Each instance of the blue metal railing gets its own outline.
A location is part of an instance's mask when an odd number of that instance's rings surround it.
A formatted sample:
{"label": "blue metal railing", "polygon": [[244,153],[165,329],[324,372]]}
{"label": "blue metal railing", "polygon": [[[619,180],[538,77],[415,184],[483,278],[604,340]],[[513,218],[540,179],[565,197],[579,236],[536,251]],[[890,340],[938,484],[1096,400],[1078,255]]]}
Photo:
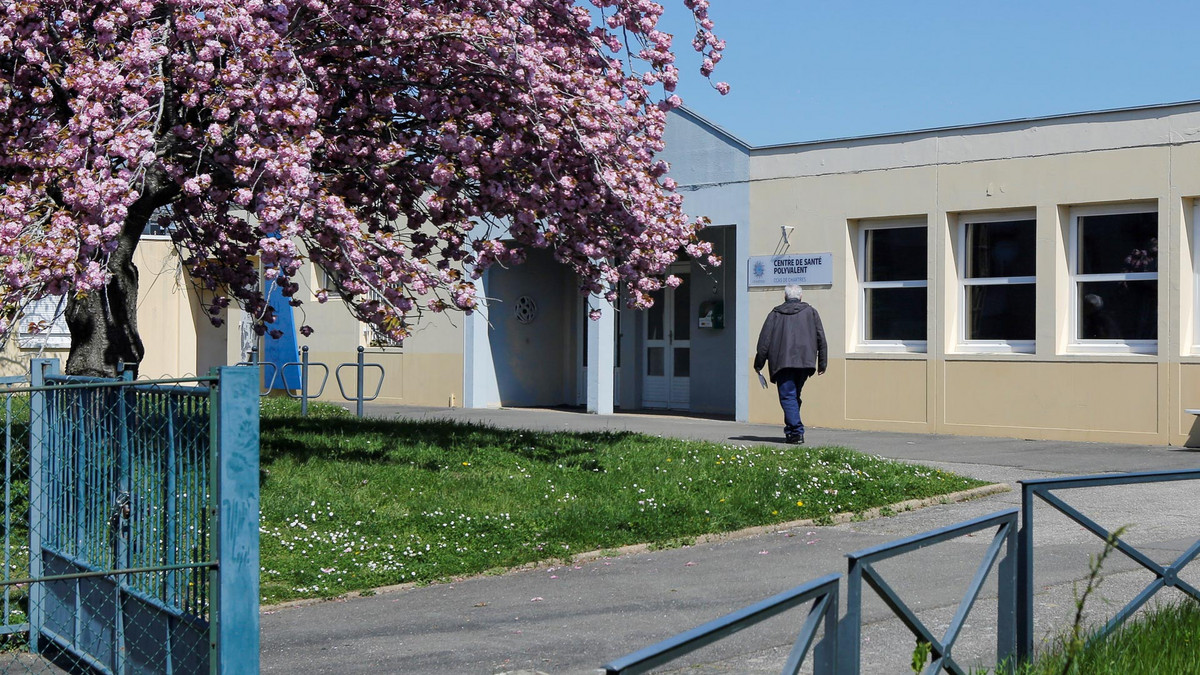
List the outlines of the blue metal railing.
{"label": "blue metal railing", "polygon": [[802,604],[812,603],[808,615],[794,644],[782,672],[791,675],[799,673],[801,665],[813,644],[818,628],[823,627],[823,634],[813,653],[813,675],[826,675],[834,672],[838,640],[837,616],[838,608],[838,588],[841,575],[831,574],[789,590],[611,662],[603,667],[608,675],[631,675],[648,672],[655,667],[671,661]]}
{"label": "blue metal railing", "polygon": [[[849,554],[847,609],[841,633],[847,644],[856,645],[860,643],[862,619],[862,586],[864,581],[879,594],[885,603],[918,640],[929,643],[932,660],[923,672],[931,674],[945,670],[960,675],[967,673],[953,658],[953,648],[968,615],[993,567],[997,567],[998,596],[997,611],[997,663],[1009,663],[1015,647],[1016,587],[1015,561],[1017,553],[1017,532],[1018,510],[1013,508]],[[875,563],[926,547],[977,532],[994,528],[996,532],[945,633],[939,638],[927,627],[874,567]],[[839,673],[857,675],[860,669],[860,649],[844,649],[840,655]]]}
{"label": "blue metal railing", "polygon": [[[35,412],[45,422],[30,446],[36,488],[29,521],[39,543],[31,552],[31,577],[39,580],[30,602],[38,608],[31,626],[30,644],[40,652],[42,642],[55,643],[76,659],[102,671],[125,672],[158,663],[168,669],[193,669],[209,662],[210,576],[212,570],[210,461],[216,448],[210,435],[211,399],[218,379],[211,377],[133,383],[128,376],[113,380],[62,376],[51,362],[34,379]],[[104,625],[112,640],[90,638],[93,625]]]}
{"label": "blue metal railing", "polygon": [[258,672],[258,404],[256,373],[244,368],[220,368],[210,377],[145,381],[70,377],[59,374],[57,359],[34,359],[29,379],[0,378],[0,395],[5,456],[4,569],[0,579],[4,613],[0,634],[23,633],[32,652],[46,653],[69,668],[105,672]]}
{"label": "blue metal railing", "polygon": [[[1173,586],[1200,602],[1200,590],[1180,578],[1180,571],[1200,555],[1200,539],[1169,564],[1160,564],[1085,515],[1052,493],[1072,489],[1200,479],[1200,469],[1083,476],[1022,481],[1021,509],[1009,509],[848,554],[846,614],[834,631],[837,658],[831,669],[814,671],[856,675],[861,667],[862,583],[869,585],[916,638],[929,644],[932,660],[923,673],[967,673],[953,658],[953,648],[967,617],[994,567],[997,580],[997,667],[1005,671],[1033,657],[1033,503],[1036,496],[1106,542],[1112,539],[1114,547],[1153,574],[1156,578],[1090,638],[1097,641],[1121,625],[1161,589]],[[877,562],[992,527],[996,531],[954,616],[942,637],[936,637],[872,565]],[[639,673],[757,622],[753,620],[721,633],[720,628],[764,610],[785,594],[731,614],[606,665],[609,673]],[[834,575],[800,586],[797,590],[828,583],[836,585],[841,577]],[[784,673],[791,673],[795,663],[791,658]],[[825,667],[823,661],[814,660],[814,667]],[[811,634],[803,633],[797,647]],[[652,662],[648,659],[669,656]]]}
{"label": "blue metal railing", "polygon": [[[1052,492],[1072,489],[1200,479],[1200,470],[1160,471],[1041,479],[1022,481],[1022,525],[1020,534],[1022,555],[1018,571],[1018,616],[1017,657],[1021,662],[1032,658],[1034,641],[1033,604],[1034,585],[1033,536],[1034,497],[1039,498],[1104,541],[1108,542],[1114,534],[1062,500]],[[1116,539],[1114,548],[1130,558],[1155,575],[1155,579],[1113,617],[1091,639],[1100,639],[1122,624],[1163,587],[1176,587],[1200,602],[1200,591],[1179,577],[1179,572],[1200,553],[1200,541],[1196,542],[1168,566],[1159,564],[1124,540]]]}

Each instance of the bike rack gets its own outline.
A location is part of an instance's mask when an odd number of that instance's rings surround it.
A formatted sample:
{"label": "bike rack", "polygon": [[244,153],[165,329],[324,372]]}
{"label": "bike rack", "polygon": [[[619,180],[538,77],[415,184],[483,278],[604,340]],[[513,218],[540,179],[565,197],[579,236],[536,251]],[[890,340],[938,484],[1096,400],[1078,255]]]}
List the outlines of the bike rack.
{"label": "bike rack", "polygon": [[279,369],[275,363],[271,362],[260,362],[258,359],[258,348],[252,348],[250,352],[251,356],[251,360],[238,362],[234,366],[252,366],[260,369],[260,375],[259,380],[261,384],[265,378],[269,369],[271,377],[266,380],[266,385],[260,390],[259,397],[266,397],[274,388],[275,382],[279,375]]}
{"label": "bike rack", "polygon": [[[326,364],[319,362],[309,363],[309,348],[306,344],[301,351],[301,362],[289,362],[282,365],[280,371],[285,372],[288,367],[301,367],[301,386],[298,394],[294,394],[289,390],[285,390],[290,398],[301,400],[301,416],[307,416],[308,408],[308,402],[310,398],[319,398],[323,393],[328,381],[330,372]],[[309,367],[318,367],[323,369],[323,377],[318,391],[314,394],[309,395]]]}
{"label": "bike rack", "polygon": [[[385,375],[385,371],[382,365],[375,363],[364,363],[365,358],[364,353],[366,349],[360,345],[357,349],[357,361],[352,363],[345,363],[338,365],[335,371],[335,378],[342,396],[346,400],[356,402],[356,415],[361,419],[364,414],[364,402],[376,400],[380,393]],[[366,368],[373,368],[378,369],[380,377],[373,395],[369,397],[364,397],[364,372]],[[342,380],[342,370],[347,367],[356,369],[356,395],[353,399],[347,394]]]}

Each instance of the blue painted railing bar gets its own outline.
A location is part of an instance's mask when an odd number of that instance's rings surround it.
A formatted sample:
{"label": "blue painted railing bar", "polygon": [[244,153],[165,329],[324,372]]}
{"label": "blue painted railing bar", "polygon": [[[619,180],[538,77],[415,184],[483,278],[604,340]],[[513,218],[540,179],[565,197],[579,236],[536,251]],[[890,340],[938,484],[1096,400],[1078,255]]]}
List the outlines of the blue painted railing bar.
{"label": "blue painted railing bar", "polygon": [[[1017,655],[1018,661],[1027,661],[1033,657],[1034,629],[1033,621],[1034,567],[1033,555],[1034,497],[1039,498],[1101,539],[1107,541],[1113,533],[1078,511],[1052,492],[1058,490],[1192,480],[1200,480],[1200,470],[1155,471],[1119,474],[1103,474],[1065,478],[1052,478],[1021,481],[1022,497],[1022,522],[1020,536],[1022,554],[1018,572],[1018,618]],[[1161,565],[1123,540],[1115,541],[1115,548],[1155,575],[1155,579],[1124,607],[1113,616],[1103,629],[1092,636],[1091,640],[1100,639],[1122,624],[1163,587],[1176,587],[1200,602],[1200,591],[1178,577],[1178,573],[1200,554],[1200,540],[1169,565]]]}
{"label": "blue painted railing bar", "polygon": [[21,582],[12,578],[17,559],[13,554],[13,527],[27,518],[27,513],[14,512],[12,486],[14,474],[14,454],[18,452],[19,439],[14,439],[11,422],[16,414],[13,406],[15,393],[4,390],[27,385],[27,380],[20,376],[0,377],[0,394],[4,399],[4,464],[3,567],[2,578],[4,585],[2,610],[3,614],[0,620],[0,636],[27,632],[29,624],[26,619],[27,614],[21,611],[14,592],[19,589]]}
{"label": "blue painted railing bar", "polygon": [[[385,371],[382,365],[375,363],[365,363],[365,348],[360,345],[357,349],[357,362],[340,364],[335,371],[335,377],[343,399],[356,402],[356,415],[361,419],[364,415],[364,402],[375,401],[378,397],[382,387]],[[356,395],[352,398],[347,394],[342,379],[342,372],[343,368],[355,368]],[[365,372],[367,368],[376,369],[379,373],[379,378],[374,393],[369,397],[365,397]]]}
{"label": "blue painted railing bar", "polygon": [[837,628],[838,588],[841,575],[830,574],[777,595],[610,662],[603,667],[608,675],[632,675],[648,671],[802,604],[811,602],[812,605],[782,672],[788,675],[797,673],[815,638],[818,628],[823,625],[824,632],[813,653],[813,675],[827,675],[834,672],[838,640]]}
{"label": "blue painted railing bar", "polygon": [[214,598],[213,663],[214,671],[223,675],[257,675],[259,671],[259,475],[259,419],[256,372],[238,367],[218,368],[219,382],[213,393],[212,437],[216,440],[212,462],[216,481],[209,508],[215,519],[211,526],[217,534],[213,552],[219,567],[213,571]]}
{"label": "blue painted railing bar", "polygon": [[[58,359],[33,359],[30,363],[30,423],[29,462],[29,510],[28,514],[29,542],[29,569],[31,577],[38,578],[45,575],[42,555],[38,554],[42,549],[41,524],[48,509],[43,480],[45,456],[52,440],[49,436],[49,412],[48,403],[50,391],[46,386],[48,377],[59,374]],[[42,647],[40,627],[45,624],[45,584],[35,583],[29,586],[29,640],[31,652],[38,653]]]}
{"label": "blue painted railing bar", "polygon": [[[945,670],[959,674],[967,672],[953,659],[952,650],[967,616],[974,604],[990,571],[995,567],[998,581],[997,658],[998,663],[1010,662],[1014,649],[1016,608],[1015,587],[1015,560],[1017,553],[1017,509],[1010,509],[848,554],[847,595],[847,609],[839,635],[840,640],[855,648],[841,650],[838,673],[856,675],[860,670],[860,651],[857,647],[861,639],[862,613],[862,585],[864,581],[874,589],[892,611],[916,637],[930,643],[933,658],[925,673],[937,673]],[[996,532],[945,634],[939,639],[933,634],[873,567],[874,563],[973,533],[995,527]]]}

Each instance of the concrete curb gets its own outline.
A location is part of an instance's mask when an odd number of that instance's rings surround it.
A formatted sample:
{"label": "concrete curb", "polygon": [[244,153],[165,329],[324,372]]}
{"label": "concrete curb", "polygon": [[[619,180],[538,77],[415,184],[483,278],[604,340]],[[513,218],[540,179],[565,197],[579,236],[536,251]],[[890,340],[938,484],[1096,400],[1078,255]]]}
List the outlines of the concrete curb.
{"label": "concrete curb", "polygon": [[[884,517],[884,511],[889,510],[893,513],[907,512],[935,505],[969,501],[1011,491],[1014,487],[1005,483],[996,483],[938,496],[909,500],[873,508],[860,513],[839,513],[818,525],[817,519],[806,519],[746,528],[730,532],[698,535],[692,545],[737,540],[794,528],[838,525]],[[282,610],[399,592],[419,587],[423,584],[410,582],[359,591],[352,591],[335,597],[299,599],[260,607],[260,613],[269,614]],[[643,543],[579,553],[569,559],[571,563],[591,562],[608,558],[653,551],[652,545]],[[567,564],[565,559],[549,559],[509,568],[498,572],[487,572],[434,583],[452,583],[465,580],[547,568]]]}

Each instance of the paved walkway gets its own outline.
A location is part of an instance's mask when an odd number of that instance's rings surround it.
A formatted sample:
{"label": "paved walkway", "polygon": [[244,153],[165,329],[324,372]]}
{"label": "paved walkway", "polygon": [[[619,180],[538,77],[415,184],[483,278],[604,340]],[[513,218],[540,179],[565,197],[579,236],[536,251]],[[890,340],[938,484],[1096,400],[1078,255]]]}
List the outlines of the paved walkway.
{"label": "paved walkway", "polygon": [[[532,673],[593,673],[607,661],[824,574],[845,571],[845,553],[1018,505],[1017,491],[966,502],[933,506],[891,517],[827,527],[780,528],[754,536],[729,538],[672,550],[634,552],[614,557],[298,607],[265,609],[262,619],[262,670],[266,673]],[[1200,468],[1200,452],[1183,448],[809,429],[808,443],[840,445],[887,457],[915,461],[1001,484],[1054,475]],[[468,420],[502,427],[547,430],[622,430],[733,443],[769,443],[781,441],[781,427],[652,414],[591,415],[559,410],[472,410],[369,406],[371,416]],[[1160,562],[1170,562],[1200,537],[1200,508],[1192,481],[1075,492],[1068,501],[1107,527],[1130,525],[1128,539]],[[1074,581],[1086,573],[1088,557],[1103,547],[1100,541],[1048,508],[1038,507],[1035,518],[1035,627],[1041,640],[1070,625]],[[945,629],[991,537],[981,535],[931,547],[879,568],[936,634]],[[799,615],[786,613],[679,663],[690,673],[778,673],[799,625]],[[863,673],[907,673],[913,638],[866,590]],[[955,651],[958,660],[988,664],[994,655],[994,584],[972,610]],[[1098,616],[1114,612],[1153,578],[1117,553],[1109,561],[1100,600],[1088,607]],[[1200,585],[1200,562],[1182,576]]]}

